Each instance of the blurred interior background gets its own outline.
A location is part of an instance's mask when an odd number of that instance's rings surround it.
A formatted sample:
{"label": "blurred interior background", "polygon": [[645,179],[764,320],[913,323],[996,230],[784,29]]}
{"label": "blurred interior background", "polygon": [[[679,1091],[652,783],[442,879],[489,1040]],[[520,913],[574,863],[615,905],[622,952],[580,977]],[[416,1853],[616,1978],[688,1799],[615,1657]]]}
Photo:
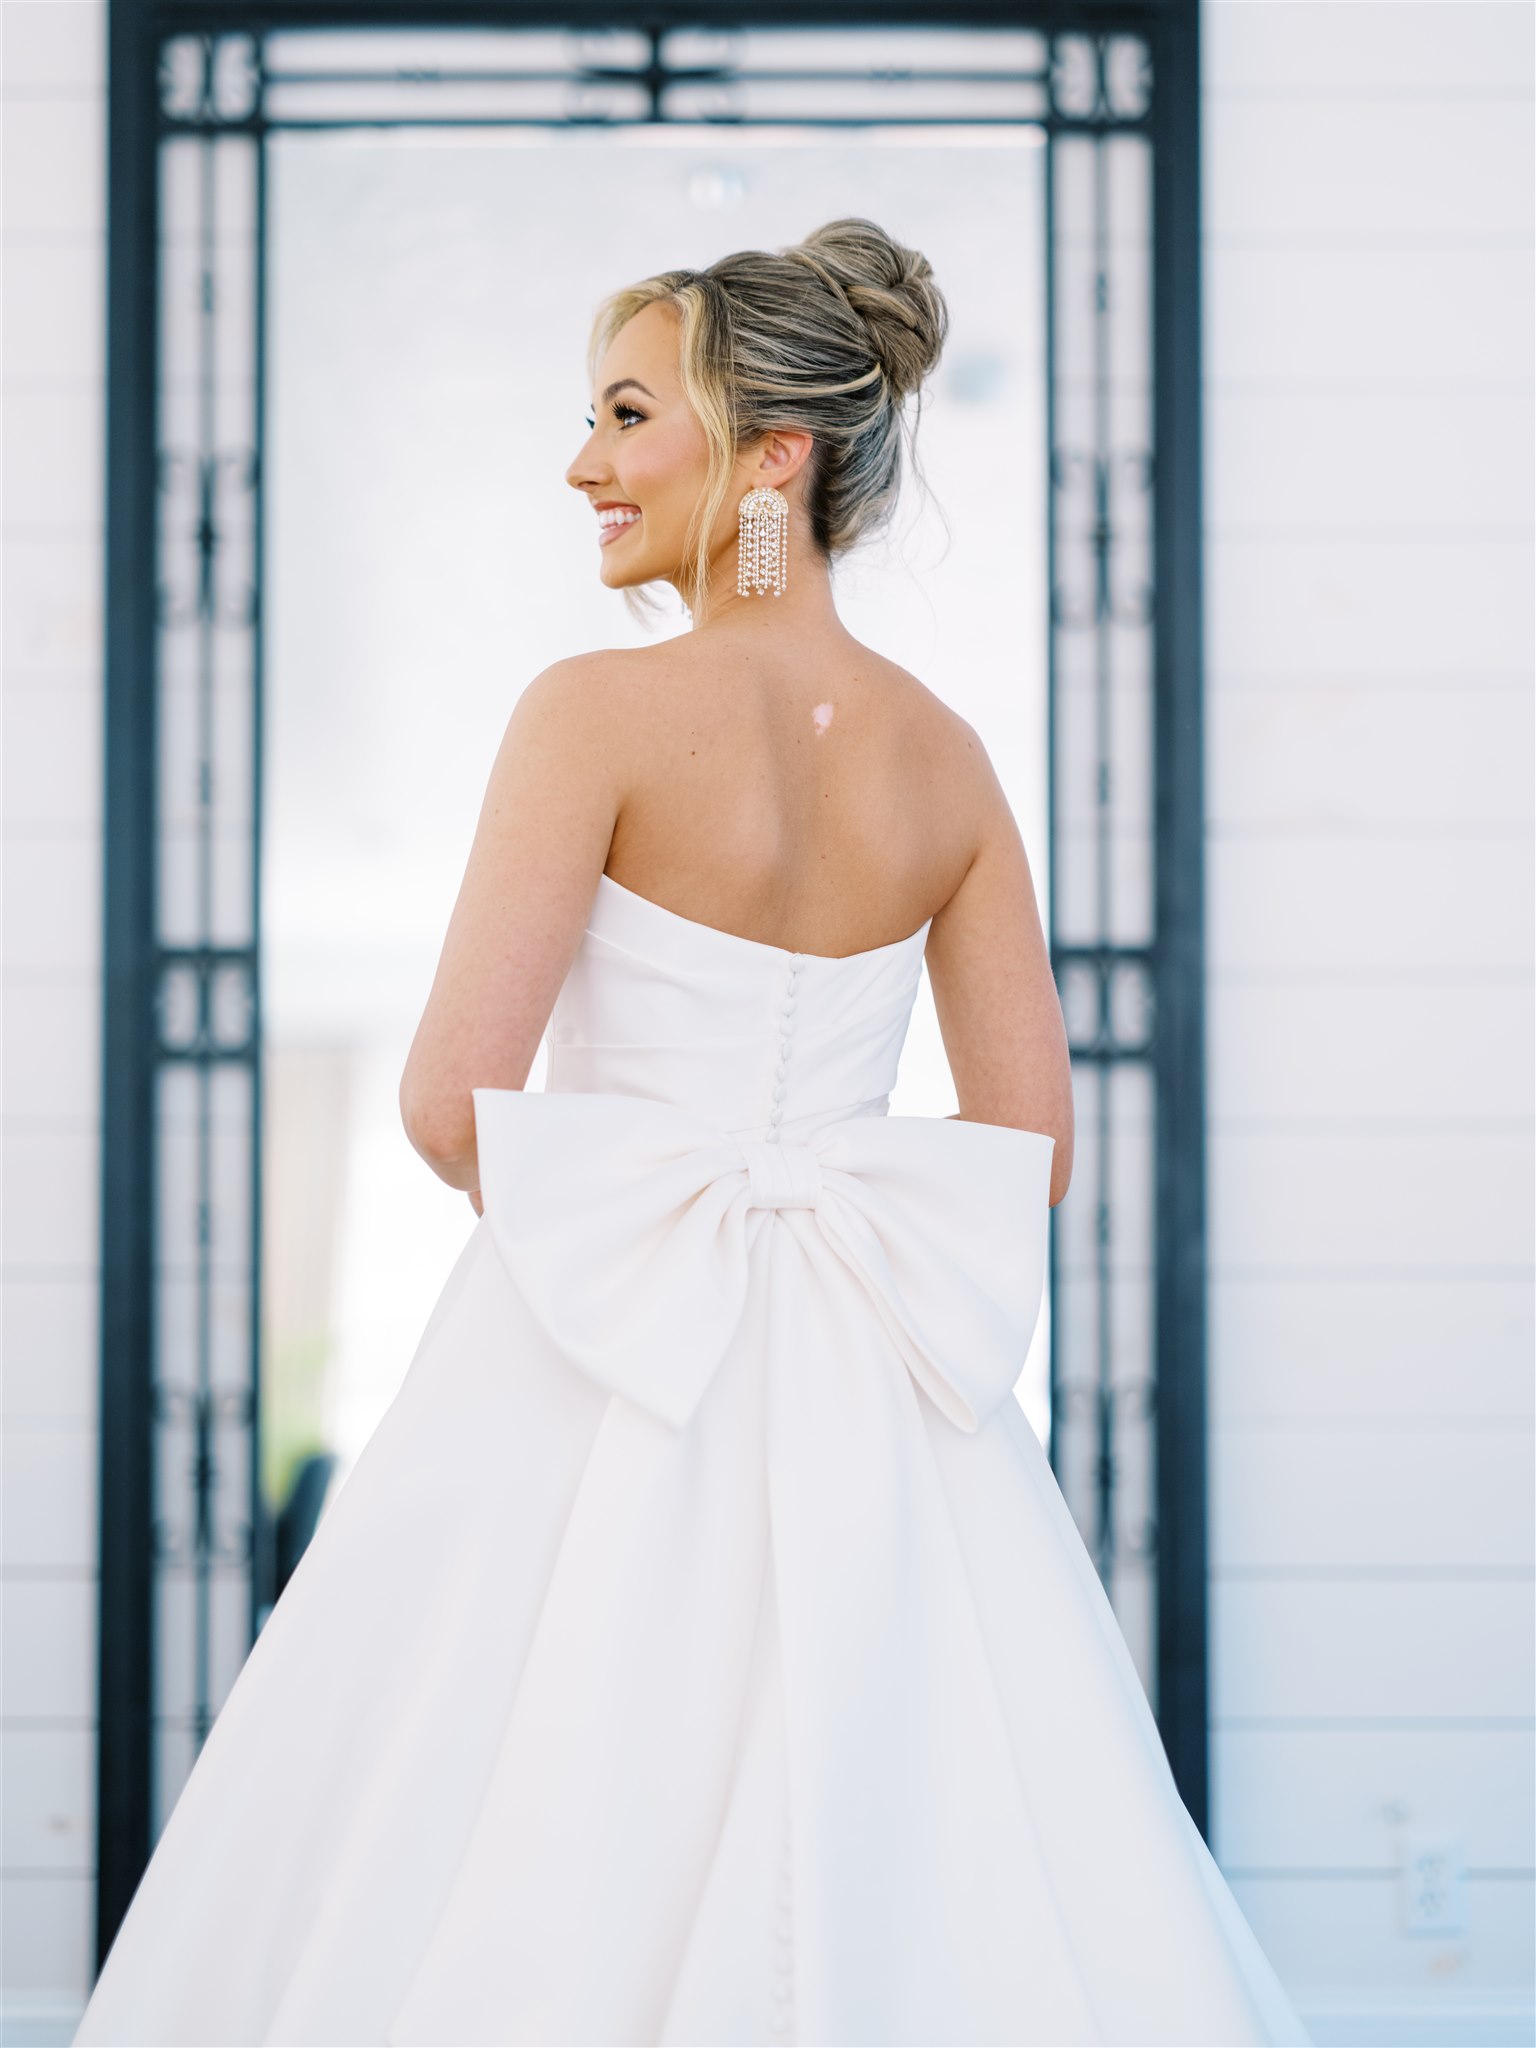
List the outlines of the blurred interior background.
{"label": "blurred interior background", "polygon": [[[1018,1391],[1090,1542],[1213,1850],[1320,2044],[1515,2043],[1533,2039],[1532,680],[1533,9],[1522,0],[1213,0],[980,10],[922,33],[881,24],[797,37],[798,60],[838,74],[775,114],[762,34],[672,31],[671,62],[736,66],[733,87],[683,88],[667,122],[592,123],[597,87],[551,89],[523,124],[477,73],[504,64],[516,6],[476,33],[261,29],[282,11],[208,0],[218,35],[167,34],[149,73],[154,235],[141,251],[154,360],[107,265],[127,119],[107,62],[135,0],[0,0],[4,181],[4,1834],[0,2044],[68,2040],[112,1919],[273,1599],[395,1389],[474,1214],[409,1149],[395,1099],[498,740],[519,688],[552,659],[646,637],[598,580],[590,515],[562,475],[586,431],[585,333],[597,298],[620,283],[862,212],[929,254],[954,316],[896,531],[837,572],[846,623],[923,679],[983,732],[1025,832],[1079,1060],[1079,1156],[1043,1323]],[[955,1102],[925,981],[892,1110],[943,1115]],[[546,28],[518,45],[554,67],[635,66],[622,38]],[[158,1535],[123,1540],[124,1437],[142,1443]],[[432,74],[459,66],[451,124],[412,124]],[[108,405],[128,364],[156,393],[137,421]],[[155,516],[108,493],[139,462]],[[1200,1226],[1189,1296],[1172,1215]],[[152,840],[122,822],[153,788]],[[122,947],[127,901],[154,943]],[[127,1047],[152,1014],[154,1060]]]}

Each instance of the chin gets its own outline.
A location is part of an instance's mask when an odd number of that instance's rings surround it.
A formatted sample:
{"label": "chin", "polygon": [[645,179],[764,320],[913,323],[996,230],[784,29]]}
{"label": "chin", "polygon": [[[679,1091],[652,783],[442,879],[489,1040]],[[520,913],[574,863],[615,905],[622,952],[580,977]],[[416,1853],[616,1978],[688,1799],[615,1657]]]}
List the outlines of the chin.
{"label": "chin", "polygon": [[608,587],[619,589],[650,580],[650,572],[638,570],[631,564],[620,567],[605,560],[600,563],[601,579]]}

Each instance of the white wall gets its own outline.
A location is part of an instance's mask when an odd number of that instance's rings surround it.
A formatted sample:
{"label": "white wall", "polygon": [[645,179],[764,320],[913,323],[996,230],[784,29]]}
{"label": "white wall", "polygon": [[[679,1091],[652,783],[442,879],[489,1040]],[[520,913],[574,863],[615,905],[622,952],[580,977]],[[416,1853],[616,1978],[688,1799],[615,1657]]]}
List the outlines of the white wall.
{"label": "white wall", "polygon": [[104,7],[99,0],[6,0],[0,15],[4,168],[3,235],[4,1066],[3,1749],[3,2022],[6,2041],[64,2039],[93,1962],[95,1803],[96,1468],[102,709],[101,581],[104,318]]}
{"label": "white wall", "polygon": [[[1242,1905],[1325,2042],[1530,2041],[1532,1968],[1531,468],[1532,9],[1519,5],[1206,0],[1204,126],[1207,388],[1214,1846]],[[1466,1868],[1464,1936],[1438,1939],[1398,1932],[1400,1839],[1408,1828],[1443,1833],[1459,1844]]]}
{"label": "white wall", "polygon": [[[1215,1845],[1248,1915],[1318,2027],[1318,2040],[1395,2042],[1529,2039],[1531,1909],[1530,11],[1525,5],[1219,0],[1206,8]],[[101,0],[4,0],[4,2039],[67,2039],[90,1975],[94,1851],[104,105]],[[1460,1840],[1468,1869],[1466,1937],[1411,1940],[1395,1931],[1397,1833],[1424,1827]]]}

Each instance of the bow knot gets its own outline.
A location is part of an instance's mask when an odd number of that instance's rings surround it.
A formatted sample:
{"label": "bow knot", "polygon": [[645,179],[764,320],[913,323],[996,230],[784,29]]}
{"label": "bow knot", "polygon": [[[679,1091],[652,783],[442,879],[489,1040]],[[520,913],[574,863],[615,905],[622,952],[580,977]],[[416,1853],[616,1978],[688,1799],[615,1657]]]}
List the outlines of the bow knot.
{"label": "bow knot", "polygon": [[1044,1292],[1053,1137],[1035,1131],[942,1118],[858,1114],[828,1119],[804,1141],[741,1140],[685,1105],[612,1092],[473,1090],[483,1217],[528,1313],[566,1361],[676,1429],[686,1425],[746,1315],[754,1278],[755,1210],[801,1208],[813,1214],[817,1232],[801,1236],[805,1256],[851,1271],[912,1379],[957,1428],[974,1432],[1011,1391],[1023,1368]]}
{"label": "bow knot", "polygon": [[748,1207],[780,1209],[791,1208],[815,1209],[821,1195],[822,1177],[819,1160],[809,1143],[799,1142],[742,1140],[741,1145],[749,1170]]}

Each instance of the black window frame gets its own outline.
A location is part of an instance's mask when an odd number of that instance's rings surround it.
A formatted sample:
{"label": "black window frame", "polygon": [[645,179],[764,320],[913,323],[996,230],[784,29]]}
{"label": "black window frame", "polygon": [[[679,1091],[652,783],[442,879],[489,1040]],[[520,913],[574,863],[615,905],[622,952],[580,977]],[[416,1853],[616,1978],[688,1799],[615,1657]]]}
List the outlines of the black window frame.
{"label": "black window frame", "polygon": [[[160,50],[167,37],[335,28],[652,28],[665,12],[630,0],[598,5],[522,6],[516,0],[109,0],[105,594],[103,1165],[101,1190],[98,1962],[104,1958],[153,1848],[156,1064],[164,1057],[157,1019],[166,964],[157,934],[157,377],[159,344],[157,149],[161,138]],[[1157,1129],[1153,1340],[1156,1355],[1157,1718],[1181,1796],[1203,1834],[1208,1828],[1206,1311],[1201,219],[1198,0],[756,0],[756,5],[710,5],[708,0],[665,14],[665,26],[1026,29],[1143,38],[1152,56],[1152,512],[1155,936],[1134,962],[1145,978],[1156,1034],[1147,1053]],[[1098,990],[1099,1023],[1074,1060],[1113,1059],[1112,980],[1127,956],[1112,949],[1059,947],[1052,955],[1058,974],[1086,967]],[[260,1072],[256,963],[207,956],[182,962],[203,990],[227,967],[249,974],[255,1021],[244,1056]],[[1112,1484],[1111,1444],[1099,1462],[1105,1486]]]}

